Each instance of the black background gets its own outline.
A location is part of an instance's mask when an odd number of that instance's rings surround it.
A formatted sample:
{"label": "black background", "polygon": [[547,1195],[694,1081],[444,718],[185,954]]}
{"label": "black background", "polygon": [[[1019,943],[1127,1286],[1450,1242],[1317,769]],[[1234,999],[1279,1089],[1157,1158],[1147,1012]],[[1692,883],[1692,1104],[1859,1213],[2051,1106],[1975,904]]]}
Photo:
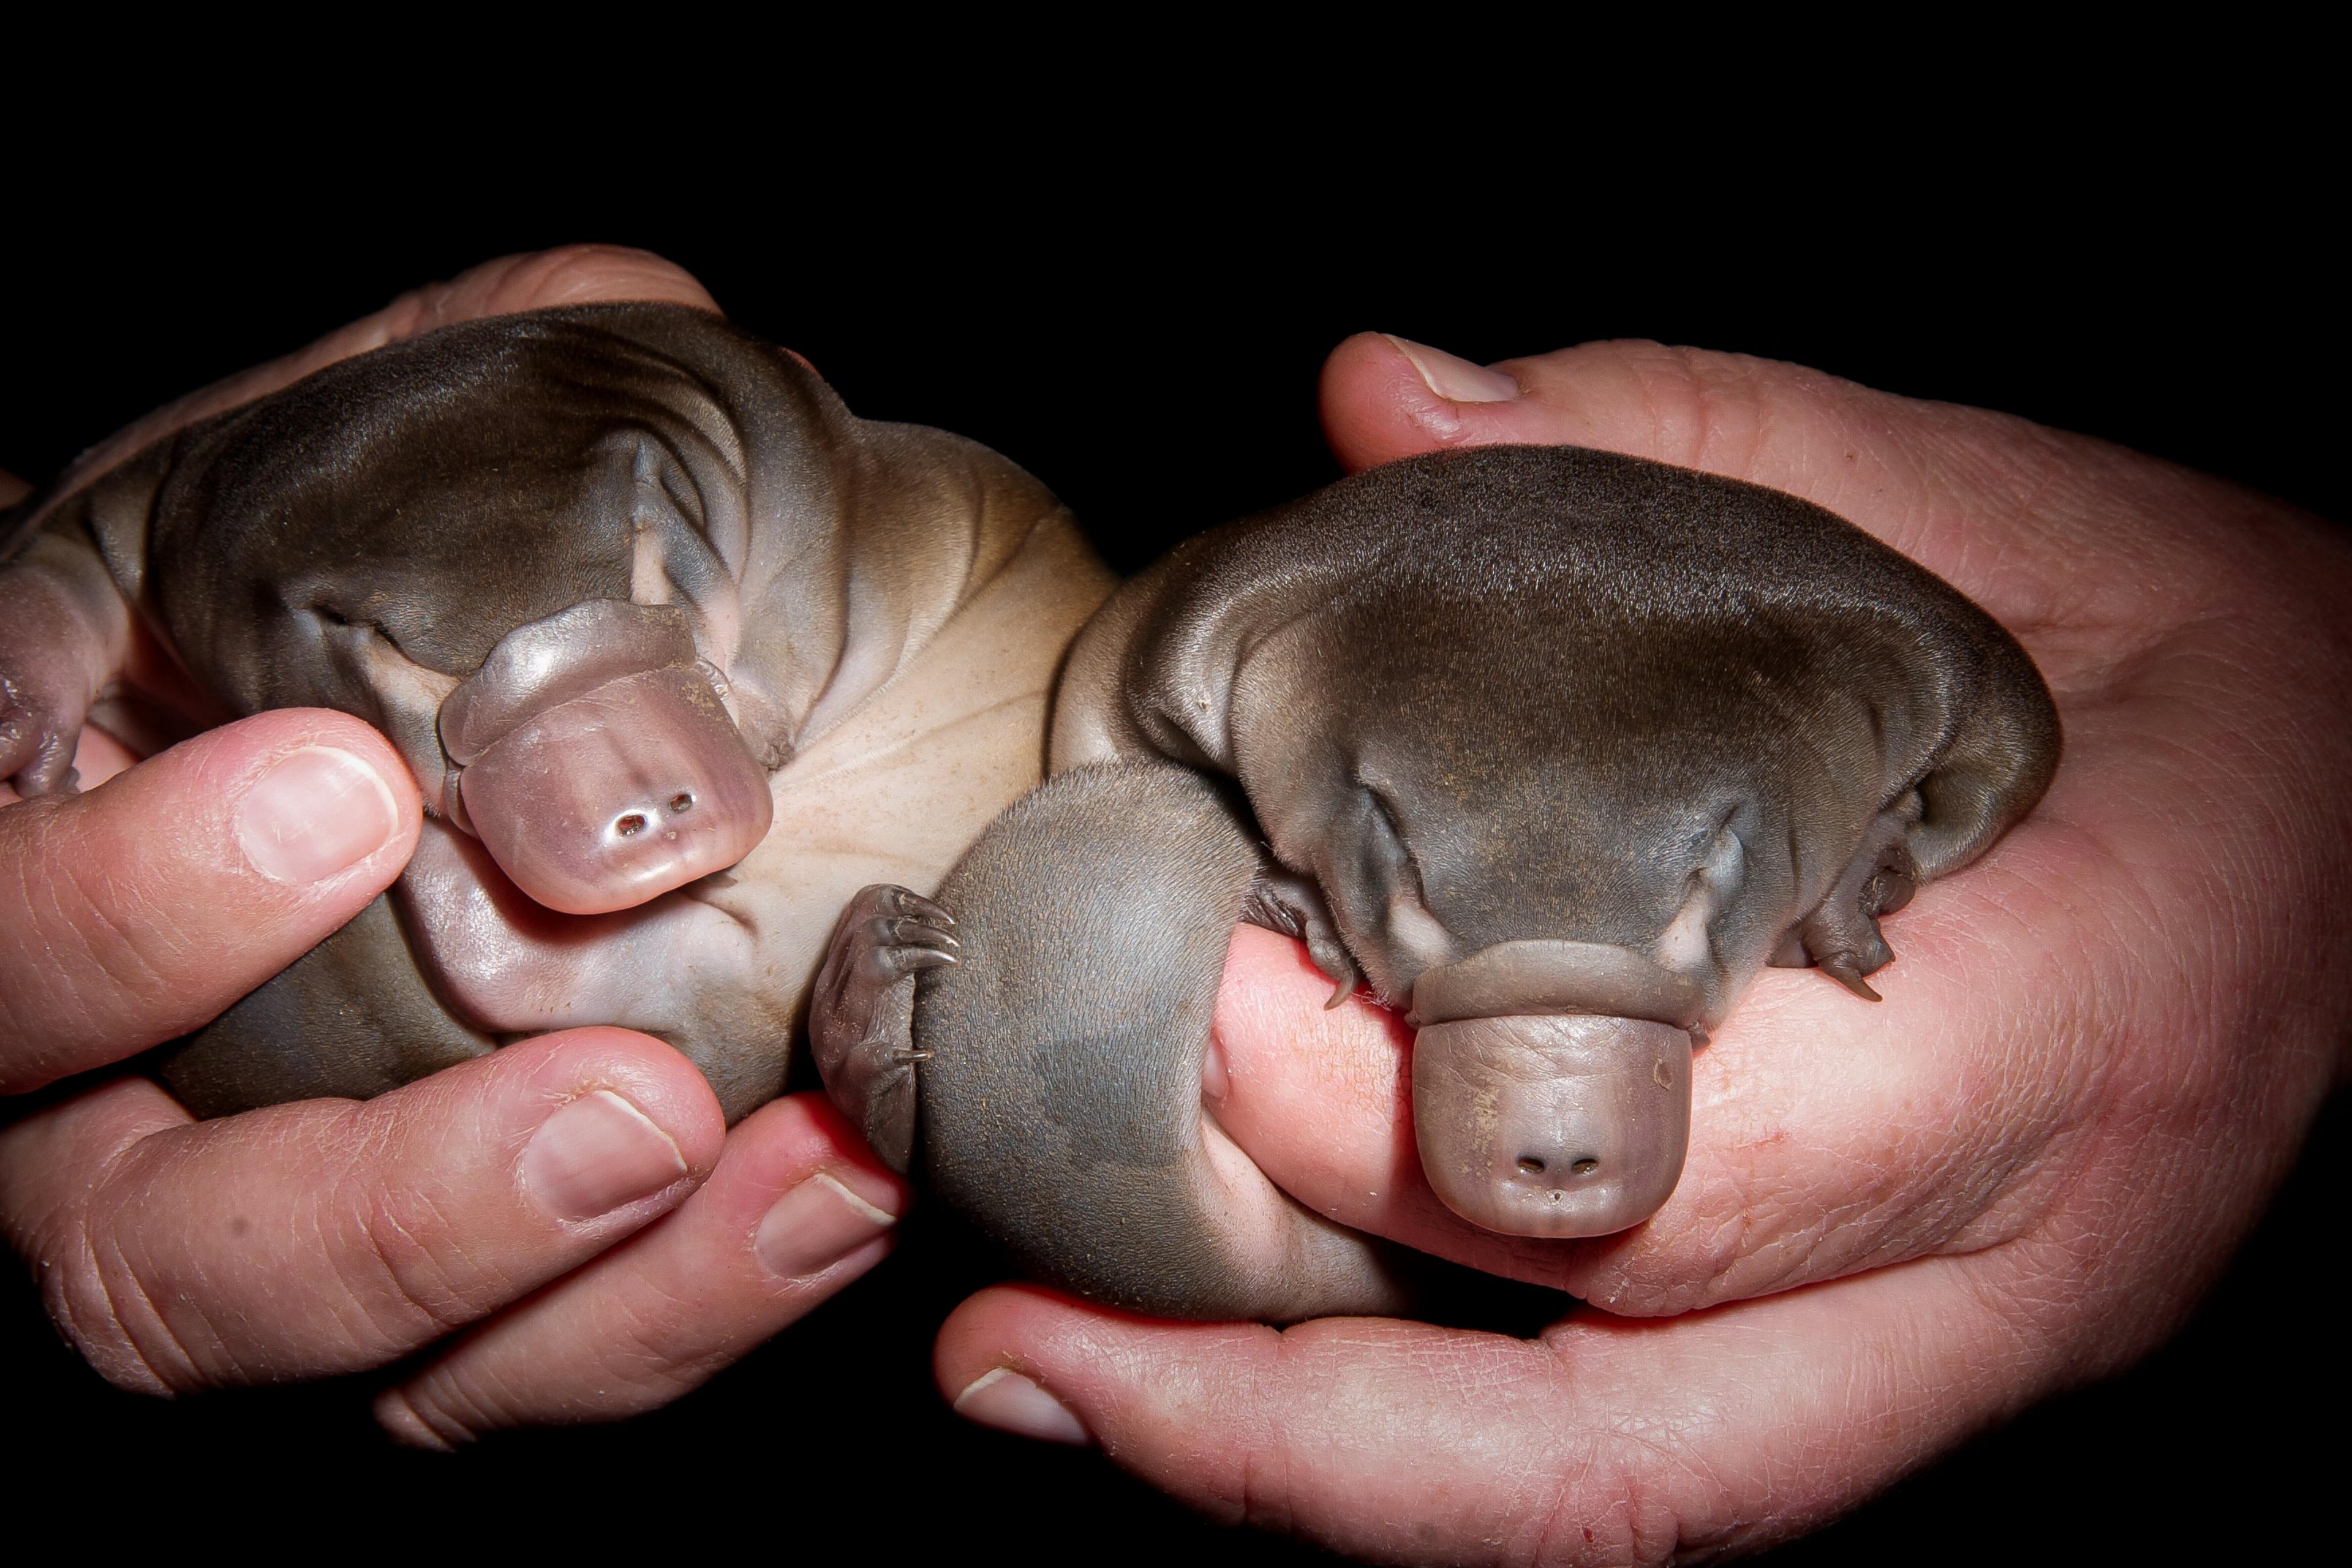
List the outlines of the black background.
{"label": "black background", "polygon": [[[998,447],[1057,488],[1122,570],[1192,530],[1311,488],[1335,472],[1319,442],[1313,392],[1321,356],[1351,331],[1388,330],[1485,361],[1622,333],[1797,360],[1900,393],[2004,408],[2225,474],[2344,519],[2341,262],[2303,163],[2269,144],[2116,141],[1857,161],[1725,143],[1713,164],[1571,172],[1564,160],[1482,182],[1471,155],[1393,173],[1328,139],[1215,162],[1120,153],[1114,173],[941,133],[917,155],[782,157],[685,179],[675,158],[620,155],[574,124],[465,162],[401,155],[321,165],[296,126],[245,127],[196,159],[149,157],[12,191],[22,221],[0,262],[0,465],[37,481],[84,445],[176,393],[306,342],[414,285],[499,253],[592,237],[647,246],[690,268],[750,329],[807,353],[860,414],[953,427]],[[987,1261],[919,1209],[898,1257],[748,1362],[665,1413],[618,1427],[505,1436],[454,1459],[396,1451],[373,1435],[358,1383],[152,1403],[108,1391],[55,1342],[27,1285],[0,1287],[0,1382],[19,1453],[7,1489],[21,1517],[66,1507],[112,1533],[147,1524],[247,1546],[348,1541],[352,1526],[428,1552],[457,1520],[548,1550],[658,1531],[741,1531],[791,1555],[813,1525],[857,1527],[880,1561],[1006,1549],[1035,1562],[1310,1559],[1303,1546],[1207,1525],[1087,1453],[1041,1449],[957,1422],[929,1386],[929,1331]],[[2332,1427],[2347,1390],[2330,1247],[2343,1233],[2346,1112],[2339,1100],[2263,1227],[2187,1333],[2137,1372],[2040,1408],[1773,1561],[1811,1564],[1990,1553],[2022,1563],[2155,1554],[2300,1555],[2340,1533],[2340,1442],[2310,1442],[2306,1419]]]}

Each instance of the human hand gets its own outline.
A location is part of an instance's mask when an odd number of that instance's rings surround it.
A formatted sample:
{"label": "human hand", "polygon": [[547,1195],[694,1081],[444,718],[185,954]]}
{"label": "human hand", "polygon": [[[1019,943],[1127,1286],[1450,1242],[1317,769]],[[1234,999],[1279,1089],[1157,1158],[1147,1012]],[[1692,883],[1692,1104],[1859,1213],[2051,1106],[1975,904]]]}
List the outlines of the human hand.
{"label": "human hand", "polygon": [[1118,1462],[1199,1507],[1375,1558],[1614,1563],[1759,1548],[1831,1519],[1931,1457],[2042,1397],[2130,1363],[2177,1327],[2263,1208],[2342,1065],[2352,978],[2332,954],[2352,876],[2352,813],[2340,788],[2352,744],[2331,716],[2352,667],[2340,612],[2352,579],[2345,542],[2281,504],[2163,463],[1992,413],[1901,400],[1790,366],[1640,344],[1601,344],[1486,369],[1369,335],[1335,353],[1323,383],[1327,430],[1350,469],[1453,445],[1569,441],[1759,481],[1830,507],[1958,585],[2017,634],[2048,678],[2066,726],[2066,753],[2047,799],[1979,864],[1924,891],[1887,931],[1898,955],[1873,1007],[1802,972],[1766,971],[1695,1062],[1692,1148],[1681,1187],[1652,1222],[1612,1238],[1543,1245],[1467,1228],[1429,1194],[1412,1148],[1407,1029],[1360,1002],[1324,1014],[1325,983],[1288,942],[1246,927],[1235,933],[1216,1026],[1229,1085],[1214,1120],[1276,1185],[1349,1225],[1586,1300],[1534,1342],[1363,1319],[1272,1329],[1143,1322],[1024,1287],[983,1292],[950,1318],[935,1351],[939,1385],[972,1418],[1038,1436],[1100,1442]]}
{"label": "human hand", "polygon": [[[577,1029],[523,1042],[366,1103],[320,1100],[199,1124],[152,1081],[121,1076],[91,1087],[59,1080],[108,1067],[202,1025],[352,918],[397,876],[416,843],[421,810],[409,773],[376,731],[340,712],[268,712],[203,734],[141,763],[99,730],[84,731],[75,761],[86,790],[22,801],[0,785],[0,1094],[28,1097],[0,1109],[0,1235],[32,1264],[53,1320],[92,1365],[117,1385],[163,1394],[373,1369],[472,1328],[381,1395],[378,1416],[405,1440],[441,1445],[514,1423],[610,1418],[668,1402],[878,1262],[907,1194],[815,1094],[768,1105],[729,1132],[702,1077],[664,1043],[619,1029]],[[563,303],[650,298],[716,309],[692,278],[642,252],[582,247],[499,260],[413,295],[299,353],[181,400],[78,461],[66,484],[86,481],[173,428],[272,391],[330,363],[450,321]],[[0,505],[24,489],[0,475]]]}

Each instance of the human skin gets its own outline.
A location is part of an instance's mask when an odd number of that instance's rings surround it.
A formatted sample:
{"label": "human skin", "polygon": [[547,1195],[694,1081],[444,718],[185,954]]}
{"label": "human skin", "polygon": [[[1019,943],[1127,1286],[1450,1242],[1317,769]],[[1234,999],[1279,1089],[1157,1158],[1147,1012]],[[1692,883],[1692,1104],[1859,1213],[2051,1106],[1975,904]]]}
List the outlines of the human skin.
{"label": "human skin", "polygon": [[[402,1439],[440,1447],[504,1424],[611,1418],[667,1402],[795,1320],[880,1260],[908,1195],[815,1094],[779,1100],[727,1131],[716,1100],[695,1068],[661,1041],[623,1030],[590,1027],[531,1039],[367,1103],[320,1100],[203,1123],[139,1077],[68,1085],[0,1111],[0,1234],[31,1263],[58,1328],[110,1382],[157,1394],[373,1369],[450,1340],[379,1397],[378,1416]],[[342,713],[296,709],[257,715],[138,763],[103,733],[86,731],[77,757],[85,793],[21,801],[0,787],[0,1094],[25,1095],[116,1062],[203,1023],[336,929],[389,885],[415,845],[421,813],[408,770],[377,733]],[[716,309],[692,278],[641,252],[583,247],[499,260],[411,296],[302,352],[179,402],[92,452],[74,471],[89,477],[179,425],[267,393],[328,363],[450,321],[564,303],[650,299]]]}
{"label": "human skin", "polygon": [[[1464,439],[1580,439],[1781,484],[1846,514],[1953,578],[2022,634],[2068,705],[2069,758],[2049,805],[2011,844],[1890,921],[1889,1001],[1874,1010],[1800,973],[1765,974],[1697,1064],[1703,1137],[1682,1192],[1643,1232],[1571,1248],[1501,1243],[1453,1222],[1413,1174],[1400,1032],[1367,1009],[1321,1010],[1329,986],[1280,938],[1240,932],[1222,1005],[1223,1127],[1276,1180],[1370,1229],[1615,1301],[1531,1343],[1364,1321],[1271,1331],[1145,1324],[1024,1289],[977,1297],[941,1333],[939,1373],[965,1410],[1001,1426],[1097,1437],[1118,1460],[1202,1508],[1385,1557],[1644,1557],[1793,1534],[2033,1397],[2129,1362],[2179,1321],[2291,1159],[2339,1050],[2345,977],[2323,963],[2346,881],[2341,742],[2307,720],[2352,664],[2325,613],[2347,580],[2343,549],[2275,503],[2113,449],[1971,411],[1925,408],[1781,367],[1616,347],[1508,366],[1509,405],[1438,397],[1383,339],[1355,339],[1334,358],[1327,395],[1336,446],[1352,466]],[[856,1238],[840,1262],[793,1281],[741,1268],[773,1198],[818,1168],[888,1208],[905,1198],[816,1108],[787,1100],[706,1145],[674,1057],[640,1037],[586,1030],[537,1044],[554,1069],[501,1053],[442,1099],[443,1078],[309,1125],[191,1126],[133,1080],[41,1106],[0,1133],[0,1223],[50,1281],[52,1309],[88,1303],[78,1342],[121,1382],[180,1389],[376,1364],[471,1316],[487,1329],[386,1396],[385,1418],[416,1440],[652,1407],[738,1355],[865,1266]],[[116,1059],[248,987],[364,903],[396,870],[404,838],[300,893],[152,853],[219,794],[168,769],[184,753],[247,770],[310,737],[368,756],[369,732],[340,716],[265,714],[139,769],[152,794],[99,791],[63,804],[65,840],[0,826],[0,893],[44,914],[33,938],[0,949],[1,1059],[42,1063],[12,1086]],[[575,1232],[494,1200],[518,1189],[512,1130],[428,1135],[506,1093],[544,1108],[540,1072],[630,1089],[689,1159],[684,1202],[665,1188]],[[385,1235],[433,1240],[413,1253],[332,1237],[331,1205],[271,1215],[243,1194],[337,1189],[357,1212],[428,1166],[434,1190]],[[243,1253],[216,1236],[225,1217],[280,1244],[268,1267],[302,1289],[230,1297]],[[193,1288],[202,1363],[124,1318]],[[144,837],[141,881],[130,883],[106,834]],[[427,1129],[395,1166],[381,1137],[398,1125]],[[159,1215],[126,1232],[136,1176]],[[478,310],[622,294],[496,298]],[[537,1277],[559,1282],[520,1310],[507,1306]],[[784,1114],[806,1117],[755,1142],[746,1131]],[[43,1012],[20,964],[40,952]],[[439,1269],[472,1292],[416,1290]],[[148,1346],[175,1381],[137,1376]],[[385,1330],[371,1313],[425,1294]]]}
{"label": "human skin", "polygon": [[1979,864],[1927,890],[1886,928],[1896,954],[1873,1006],[1798,972],[1766,972],[1695,1063],[1693,1142],[1681,1187],[1646,1226],[1591,1242],[1528,1243],[1472,1229],[1437,1204],[1412,1157],[1408,1029],[1360,1000],[1325,1013],[1328,983],[1286,938],[1236,931],[1218,1012],[1210,1103],[1217,1128],[1275,1184],[1345,1224],[1584,1300],[1534,1341],[1360,1318],[1274,1329],[1148,1322],[1025,1286],[982,1292],[949,1319],[934,1352],[938,1385],[971,1418],[1041,1437],[1100,1444],[1118,1463],[1201,1509],[1376,1560],[1575,1563],[1667,1561],[1752,1551],[1827,1521],[1930,1458],[2044,1396],[2128,1365],[2176,1329],[2262,1211],[2346,1062],[2352,974],[2336,958],[2352,879],[2351,738],[2335,719],[2351,667],[2352,549],[2324,523],[2210,478],[1995,413],[1903,400],[1790,366],[1638,343],[1602,343],[1487,368],[1370,334],[1337,351],[1322,383],[1327,433],[1349,469],[1454,445],[1567,441],[1686,465],[1790,491],[1850,519],[1967,591],[2020,637],[2053,686],[2065,728],[2065,758],[2045,801]]}

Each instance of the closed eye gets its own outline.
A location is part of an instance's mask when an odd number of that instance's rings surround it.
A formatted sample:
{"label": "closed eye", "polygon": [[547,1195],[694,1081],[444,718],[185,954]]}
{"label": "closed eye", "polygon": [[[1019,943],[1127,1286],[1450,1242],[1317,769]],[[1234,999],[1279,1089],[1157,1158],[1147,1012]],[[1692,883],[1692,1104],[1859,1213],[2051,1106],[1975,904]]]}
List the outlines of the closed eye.
{"label": "closed eye", "polygon": [[1403,877],[1410,879],[1409,892],[1418,900],[1423,896],[1423,889],[1419,864],[1399,824],[1399,814],[1394,804],[1378,785],[1359,782],[1371,807],[1371,820],[1376,831],[1382,835]]}
{"label": "closed eye", "polygon": [[1378,788],[1365,784],[1364,791],[1370,804],[1368,835],[1373,841],[1366,859],[1380,861],[1385,885],[1384,925],[1396,957],[1403,964],[1391,980],[1408,987],[1412,977],[1424,970],[1448,963],[1459,956],[1451,932],[1428,906],[1421,867],[1399,824],[1396,805]]}
{"label": "closed eye", "polygon": [[357,636],[380,639],[403,658],[409,658],[397,637],[378,621],[364,616],[352,614],[331,603],[318,603],[310,606],[312,613],[327,626]]}
{"label": "closed eye", "polygon": [[442,705],[459,683],[459,677],[428,666],[407,655],[393,634],[374,621],[357,616],[331,604],[316,603],[310,605],[330,659],[346,679],[373,695],[381,726],[407,762],[430,800],[440,798],[442,773],[448,761],[438,739],[437,716]]}

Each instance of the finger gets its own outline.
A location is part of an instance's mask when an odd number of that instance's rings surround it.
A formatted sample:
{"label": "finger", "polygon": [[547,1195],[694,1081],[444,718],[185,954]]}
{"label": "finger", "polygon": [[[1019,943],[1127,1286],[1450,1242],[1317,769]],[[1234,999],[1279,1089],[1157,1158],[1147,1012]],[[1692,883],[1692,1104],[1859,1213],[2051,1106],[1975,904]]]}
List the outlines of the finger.
{"label": "finger", "polygon": [[1097,1443],[1121,1466],[1218,1519],[1291,1533],[1341,1552],[1382,1560],[1622,1563],[1757,1548],[1817,1526],[2048,1386],[2055,1374],[2042,1342],[1989,1305],[1985,1283],[1958,1260],[1938,1260],[1661,1325],[1580,1314],[1531,1342],[1379,1320],[1322,1320],[1281,1331],[1256,1325],[1175,1325],[1117,1316],[1028,1288],[993,1289],[962,1304],[943,1327],[934,1353],[937,1384],[968,1419],[1036,1438]]}
{"label": "finger", "polygon": [[399,874],[419,834],[420,805],[407,769],[378,733],[352,717],[313,709],[266,713],[192,739],[81,795],[26,800],[0,808],[0,1091],[18,1092],[124,1057],[200,1026],[350,920]]}
{"label": "finger", "polygon": [[[1213,1029],[1223,1092],[1208,1105],[1215,1125],[1274,1185],[1338,1223],[1494,1273],[1554,1287],[1622,1314],[1662,1315],[1832,1279],[1946,1248],[1983,1247],[2021,1234],[2041,1217],[2051,1152],[2079,1132],[2083,1094],[2114,1048],[2110,1029],[2090,1025],[2100,997],[2116,994],[2116,975],[2075,965],[2032,934],[2053,890],[1999,867],[1916,901],[1895,940],[1905,956],[1886,971],[1888,1001],[1873,1005],[1804,971],[1766,971],[1694,1062],[1691,1141],[1682,1179],[1669,1201],[1647,1224],[1612,1237],[1564,1242],[1501,1236],[1455,1217],[1427,1186],[1413,1136],[1410,1028],[1361,998],[1326,1010],[1328,984],[1295,942],[1247,926],[1234,931]],[[1989,1005],[1973,975],[2001,973],[2000,1002]]]}
{"label": "finger", "polygon": [[[2222,517],[2284,551],[2290,534],[2256,497],[2209,478],[1999,413],[1895,396],[1804,368],[1738,355],[1634,342],[1599,342],[1485,368],[1422,345],[1368,332],[1344,342],[1327,361],[1319,393],[1328,437],[1349,469],[1440,449],[1506,443],[1583,445],[1712,472],[1796,494],[1847,518],[1962,588],[2023,637],[2049,673],[2052,652],[2031,635],[2043,628],[2122,630],[2178,622],[2184,593],[2213,580],[2213,519]],[[2107,558],[2123,544],[2133,570],[2092,572],[2084,563]],[[2141,517],[2128,542],[2113,534],[2119,507]],[[2111,637],[2097,651],[2113,659]]]}
{"label": "finger", "polygon": [[[1600,342],[1488,366],[1475,365],[1430,345],[1365,332],[1344,342],[1327,361],[1319,391],[1327,434],[1342,461],[1352,469],[1448,447],[1514,443],[1581,445],[1624,452],[1793,489],[1811,479],[1845,399],[1876,403],[1881,395],[1819,373],[1751,358],[1637,342]],[[1792,412],[1802,416],[1799,428],[1780,427]]]}
{"label": "finger", "polygon": [[740,1358],[859,1277],[887,1254],[909,1194],[904,1183],[877,1163],[820,1095],[804,1094],[770,1104],[734,1129],[709,1179],[673,1213],[626,1243],[479,1329],[420,1374],[384,1394],[376,1405],[379,1419],[403,1440],[426,1447],[453,1446],[502,1426],[614,1419],[662,1406]]}
{"label": "finger", "polygon": [[159,408],[82,455],[62,477],[54,493],[67,494],[160,438],[203,418],[260,398],[332,363],[457,321],[569,304],[636,300],[673,303],[715,311],[717,308],[708,292],[686,271],[646,251],[614,246],[582,245],[500,258],[477,266],[449,281],[431,284],[403,295],[387,307],[277,361],[243,372]]}
{"label": "finger", "polygon": [[[2266,765],[2298,775],[2286,798],[2336,799],[2301,735],[2316,690],[2279,675],[2309,667],[2304,652],[2220,628],[2317,623],[2310,584],[2334,580],[2289,514],[2209,479],[1999,416],[1892,397],[1794,367],[1637,343],[1600,344],[1485,368],[1381,338],[1347,342],[1326,368],[1325,405],[1335,445],[1351,463],[1491,440],[1580,442],[1706,468],[1807,494],[1913,552],[2011,619],[2057,691],[2067,729],[2068,761],[2037,813],[1964,877],[1935,886],[1887,929],[1899,956],[1880,1008],[1848,1001],[1803,973],[1767,972],[1696,1064],[1693,1152],[1681,1189],[1653,1223],[1617,1239],[1553,1250],[1438,1240],[1436,1249],[1559,1284],[1631,1312],[1671,1310],[2011,1235],[2100,1149],[2150,1168],[2144,1192],[2166,1191],[2162,1151],[2212,1141],[2187,1121],[2207,1101],[2284,1104],[2252,1041],[2285,1016],[2216,1038],[2221,1020],[2155,1005],[2185,989],[2150,974],[2137,955],[2160,951],[2220,970],[2187,989],[2243,997],[2267,994],[2267,976],[2308,968],[2285,943],[2254,952],[2242,933],[2268,928],[2299,865],[2271,873],[2268,907],[2231,908],[2230,865],[2278,864],[2279,823],[2243,782],[2243,734],[2281,737]],[[1286,1188],[1345,1220],[1380,1176],[1412,1195],[1418,1175],[1399,1155],[1401,1092],[1386,1119],[1363,1118],[1352,1160],[1319,1159],[1288,1134],[1285,1072],[1271,1058],[1220,1119]],[[2245,1151],[2211,1149],[2210,1191],[2264,1191]],[[1363,1028],[1349,1075],[1370,1080],[1401,1058],[1388,1033]],[[1408,1211],[1367,1221],[1388,1234],[1442,1237],[1447,1221]],[[2155,1109],[2099,1089],[2105,1080],[2173,1085],[2172,1100]],[[2184,858],[2177,825],[2199,820],[2210,853]],[[2136,910],[2171,910],[2165,934],[2136,930]],[[2314,819],[2287,839],[2334,837]],[[2186,1084],[2189,1068],[2238,1082]],[[1251,1057],[1248,1038],[1227,1038],[1228,1056]]]}
{"label": "finger", "polygon": [[[2323,968],[2317,929],[2282,925],[2276,908],[2328,908],[2330,896],[2299,858],[2277,856],[2278,806],[2239,784],[2241,723],[2295,723],[2251,689],[2226,708],[2230,734],[2199,735],[2175,702],[2153,753],[2145,709],[2095,708],[2073,723],[2069,761],[2036,813],[1965,875],[1935,884],[1886,925],[1897,959],[1878,978],[1886,1001],[1869,1005],[1807,971],[1765,970],[1694,1061],[1691,1143],[1681,1184],[1654,1219],[1620,1236],[1563,1244],[1505,1237],[1470,1226],[1444,1209],[1423,1182],[1412,1134],[1409,1030],[1361,999],[1325,1010],[1326,982],[1294,942],[1248,927],[1234,932],[1214,1024],[1213,1123],[1274,1185],[1337,1222],[1496,1273],[1556,1287],[1623,1314],[1669,1314],[1939,1253],[1987,1248],[2031,1233],[2069,1204],[2096,1203],[2105,1234],[2133,1236],[2142,1251],[2194,1254],[2194,1235],[2234,1234],[2283,1174],[2327,1067],[2326,1052],[2274,1048],[2326,1032],[2313,997],[2280,983]],[[2322,759],[2283,742],[2269,760],[2288,777],[2304,841],[2337,841]],[[2259,863],[2271,870],[2242,883],[2226,868]],[[2193,847],[2178,837],[2184,817],[2200,824]]]}
{"label": "finger", "polygon": [[530,1293],[677,1205],[713,1167],[724,1139],[722,1113],[698,1071],[668,1047],[628,1031],[593,1027],[525,1041],[364,1103],[314,1100],[198,1124],[152,1083],[123,1079],[26,1117],[0,1133],[0,1236],[34,1262],[50,1313],[91,1363],[118,1385],[160,1394],[323,1374],[381,1365]]}

